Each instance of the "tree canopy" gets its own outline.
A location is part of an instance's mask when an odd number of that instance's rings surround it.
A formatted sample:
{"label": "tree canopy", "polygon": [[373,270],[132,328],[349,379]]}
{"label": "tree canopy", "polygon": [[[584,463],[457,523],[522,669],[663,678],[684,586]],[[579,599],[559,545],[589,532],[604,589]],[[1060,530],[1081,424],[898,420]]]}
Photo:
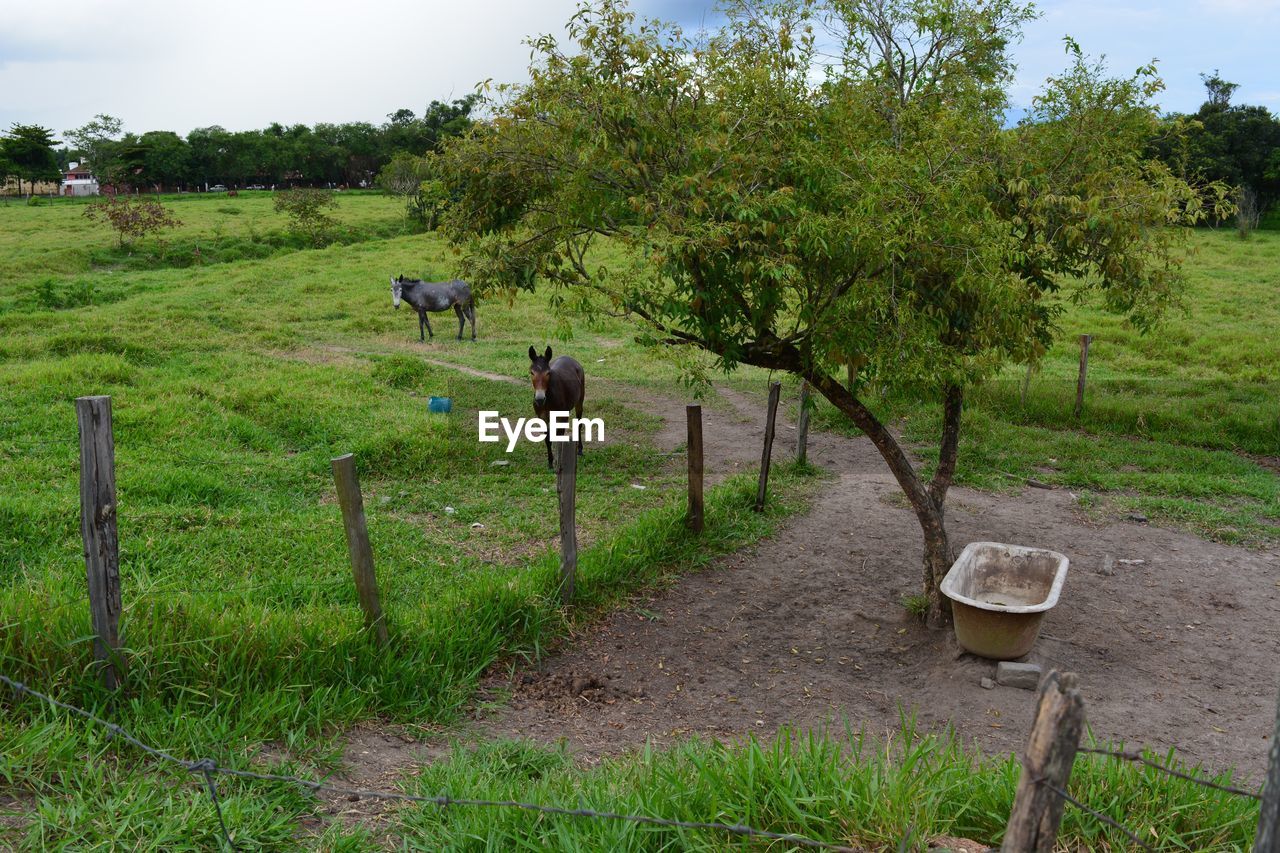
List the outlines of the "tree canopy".
{"label": "tree canopy", "polygon": [[[936,624],[945,609],[936,588],[951,560],[942,511],[956,461],[964,392],[1009,363],[1035,360],[1049,344],[1062,297],[1095,298],[1140,326],[1151,325],[1179,295],[1179,224],[1194,222],[1205,211],[1203,194],[1142,153],[1158,122],[1150,98],[1161,88],[1152,66],[1116,79],[1069,42],[1067,70],[1047,83],[1028,117],[1012,130],[1002,124],[1011,69],[1007,48],[1033,12],[1013,0],[743,0],[728,4],[726,26],[703,41],[659,21],[639,20],[618,0],[584,4],[569,24],[570,47],[547,35],[534,39],[530,83],[496,90],[491,121],[444,151],[439,168],[453,201],[445,226],[464,251],[466,271],[483,290],[534,287],[539,280],[563,289],[572,305],[630,315],[652,341],[705,350],[726,370],[742,364],[787,371],[810,382],[873,440],[916,510],[925,538],[924,586]],[[927,484],[889,430],[858,397],[866,381],[938,400],[944,414],[938,467]],[[592,247],[603,237],[624,248],[629,263],[603,268],[592,262]],[[858,382],[851,391],[832,377],[847,365],[857,367]]]}
{"label": "tree canopy", "polygon": [[1255,195],[1258,207],[1263,211],[1274,208],[1280,200],[1280,120],[1265,107],[1230,103],[1239,84],[1225,81],[1216,70],[1212,75],[1202,75],[1206,90],[1206,100],[1197,112],[1191,115],[1175,114],[1166,117],[1152,143],[1152,150],[1177,173],[1193,179],[1219,181],[1248,191]]}
{"label": "tree canopy", "polygon": [[20,184],[24,180],[33,184],[40,181],[56,181],[62,178],[54,148],[56,144],[52,130],[36,125],[22,125],[15,122],[0,140],[0,164],[6,165],[5,174],[13,174],[18,177]]}

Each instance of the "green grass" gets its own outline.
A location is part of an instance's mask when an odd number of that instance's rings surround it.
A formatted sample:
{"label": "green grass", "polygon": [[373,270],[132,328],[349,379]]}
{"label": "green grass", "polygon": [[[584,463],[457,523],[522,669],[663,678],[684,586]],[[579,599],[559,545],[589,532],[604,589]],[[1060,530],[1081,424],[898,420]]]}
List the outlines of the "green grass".
{"label": "green grass", "polygon": [[[288,218],[273,209],[272,192],[244,192],[234,199],[222,194],[183,194],[158,197],[183,224],[178,228],[166,230],[121,248],[109,226],[83,216],[90,199],[60,199],[35,208],[14,204],[0,205],[0,309],[73,307],[114,302],[134,291],[122,273],[142,270],[195,267],[262,259],[307,248],[308,240],[290,232]],[[406,233],[403,207],[397,200],[378,194],[347,192],[337,194],[335,243],[350,244]]]}
{"label": "green grass", "polygon": [[[418,344],[414,314],[390,309],[387,277],[401,273],[439,279],[453,273],[453,258],[436,236],[404,234],[400,204],[380,196],[342,193],[337,214],[345,230],[335,245],[314,251],[288,235],[267,194],[172,198],[182,229],[122,253],[108,229],[82,218],[82,202],[0,206],[0,605],[0,671],[102,712],[176,754],[237,767],[332,769],[343,726],[374,715],[436,730],[455,721],[484,669],[504,658],[539,655],[578,619],[555,606],[555,490],[540,447],[521,446],[513,456],[474,440],[474,410],[527,415],[526,350],[531,343],[573,353],[589,370],[587,414],[604,417],[612,442],[588,449],[580,473],[581,615],[761,537],[812,490],[811,471],[780,470],[771,514],[750,513],[751,483],[735,479],[709,492],[708,535],[694,540],[680,524],[682,468],[650,441],[659,420],[629,388],[674,397],[695,393],[679,385],[672,352],[643,349],[626,323],[605,317],[566,328],[548,296],[479,302],[479,344],[454,342],[449,315],[437,315],[435,342]],[[1277,540],[1277,478],[1246,455],[1275,456],[1280,345],[1275,340],[1280,233],[1261,231],[1247,242],[1225,232],[1197,234],[1190,316],[1173,318],[1164,332],[1141,338],[1107,318],[1073,307],[1024,407],[1013,372],[970,398],[958,481],[1005,490],[1027,475],[1075,489],[1096,513],[1130,507],[1226,541],[1259,544]],[[974,760],[934,740],[928,757],[845,766],[849,743],[817,744],[800,736],[738,750],[703,744],[581,772],[557,753],[504,744],[456,758],[426,777],[457,795],[519,783],[524,796],[658,810],[669,816],[735,819],[895,845],[911,823],[904,810],[858,803],[851,791],[884,791],[929,808],[917,832],[964,829],[992,839],[1006,810],[1011,768],[997,762],[975,775]],[[20,820],[0,823],[0,842],[47,849],[212,849],[217,842],[208,798],[62,715],[8,699],[0,719],[0,796],[15,796]],[[102,393],[113,396],[129,696],[112,701],[93,679],[79,535],[74,397]],[[323,849],[365,849],[368,839],[315,820],[315,804],[292,789],[225,782],[227,820],[250,846],[291,850],[304,830]],[[356,453],[392,644],[379,652],[362,629],[329,470],[331,456]],[[568,847],[729,846],[725,840],[539,819],[535,839]],[[495,849],[520,826],[517,815],[468,814],[402,814],[404,832],[423,850],[446,838],[479,849],[472,834],[493,824]],[[1169,793],[1119,769],[1078,789],[1163,828]],[[938,428],[934,408],[914,401],[877,401],[927,459]],[[1079,423],[1070,416],[1077,331],[1094,333],[1089,403]],[[1174,800],[1177,809],[1236,843],[1241,814],[1220,803]],[[423,361],[423,356],[519,379],[513,385],[476,378]],[[452,396],[453,415],[428,415],[426,396]],[[1081,844],[1119,844],[1069,822]],[[733,386],[762,387],[765,373],[742,371]],[[820,406],[818,423],[846,429]]]}
{"label": "green grass", "polygon": [[[928,841],[944,834],[999,846],[1021,769],[1016,757],[983,758],[964,748],[953,735],[921,736],[907,719],[891,742],[876,744],[854,730],[826,733],[783,730],[772,740],[725,744],[694,740],[668,750],[608,761],[590,770],[579,769],[564,751],[511,741],[456,748],[450,760],[435,763],[404,785],[416,795],[532,802],[686,821],[740,824],[868,849],[924,849]],[[400,831],[408,849],[489,850],[725,850],[751,846],[721,831],[654,827],[614,820],[531,814],[513,809],[413,806],[400,810]],[[1095,756],[1079,756],[1072,775],[1071,790],[1089,806],[1130,827],[1157,850],[1246,850],[1252,841],[1257,803]],[[1132,843],[1121,833],[1069,805],[1058,841],[1066,849],[1128,849]]]}

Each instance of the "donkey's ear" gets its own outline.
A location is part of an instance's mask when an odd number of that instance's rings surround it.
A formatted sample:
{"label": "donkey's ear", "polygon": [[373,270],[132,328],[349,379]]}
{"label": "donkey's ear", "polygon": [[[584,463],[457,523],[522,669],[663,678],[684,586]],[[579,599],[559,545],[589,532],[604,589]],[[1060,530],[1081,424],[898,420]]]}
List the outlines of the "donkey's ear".
{"label": "donkey's ear", "polygon": [[531,362],[537,359],[536,349],[531,345],[529,348],[528,352]]}
{"label": "donkey's ear", "polygon": [[390,281],[393,286],[396,284],[396,279],[393,277],[392,278],[391,276]]}
{"label": "donkey's ear", "polygon": [[544,358],[548,361],[550,361],[552,357],[552,350],[550,346],[545,349]]}

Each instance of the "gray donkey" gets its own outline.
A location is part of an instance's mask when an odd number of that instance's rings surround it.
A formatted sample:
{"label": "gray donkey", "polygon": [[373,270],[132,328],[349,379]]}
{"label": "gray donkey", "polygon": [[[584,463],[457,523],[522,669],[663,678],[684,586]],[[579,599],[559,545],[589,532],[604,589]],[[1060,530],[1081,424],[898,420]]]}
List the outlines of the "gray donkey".
{"label": "gray donkey", "polygon": [[469,286],[464,281],[454,280],[446,282],[429,282],[413,279],[405,279],[403,275],[391,279],[392,305],[398,310],[402,298],[416,310],[419,316],[420,340],[425,341],[424,328],[427,335],[434,337],[427,315],[427,311],[442,312],[452,307],[459,321],[458,340],[462,340],[466,320],[471,320],[471,341],[476,340],[475,309],[474,300]]}

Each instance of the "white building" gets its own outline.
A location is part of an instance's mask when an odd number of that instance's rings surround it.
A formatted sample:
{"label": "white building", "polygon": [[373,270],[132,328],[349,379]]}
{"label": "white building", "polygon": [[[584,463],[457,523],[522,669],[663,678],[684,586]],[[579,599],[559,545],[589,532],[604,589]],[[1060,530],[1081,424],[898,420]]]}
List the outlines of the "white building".
{"label": "white building", "polygon": [[86,196],[99,194],[99,184],[87,164],[72,162],[64,175],[64,179],[61,183],[61,191],[63,196]]}

